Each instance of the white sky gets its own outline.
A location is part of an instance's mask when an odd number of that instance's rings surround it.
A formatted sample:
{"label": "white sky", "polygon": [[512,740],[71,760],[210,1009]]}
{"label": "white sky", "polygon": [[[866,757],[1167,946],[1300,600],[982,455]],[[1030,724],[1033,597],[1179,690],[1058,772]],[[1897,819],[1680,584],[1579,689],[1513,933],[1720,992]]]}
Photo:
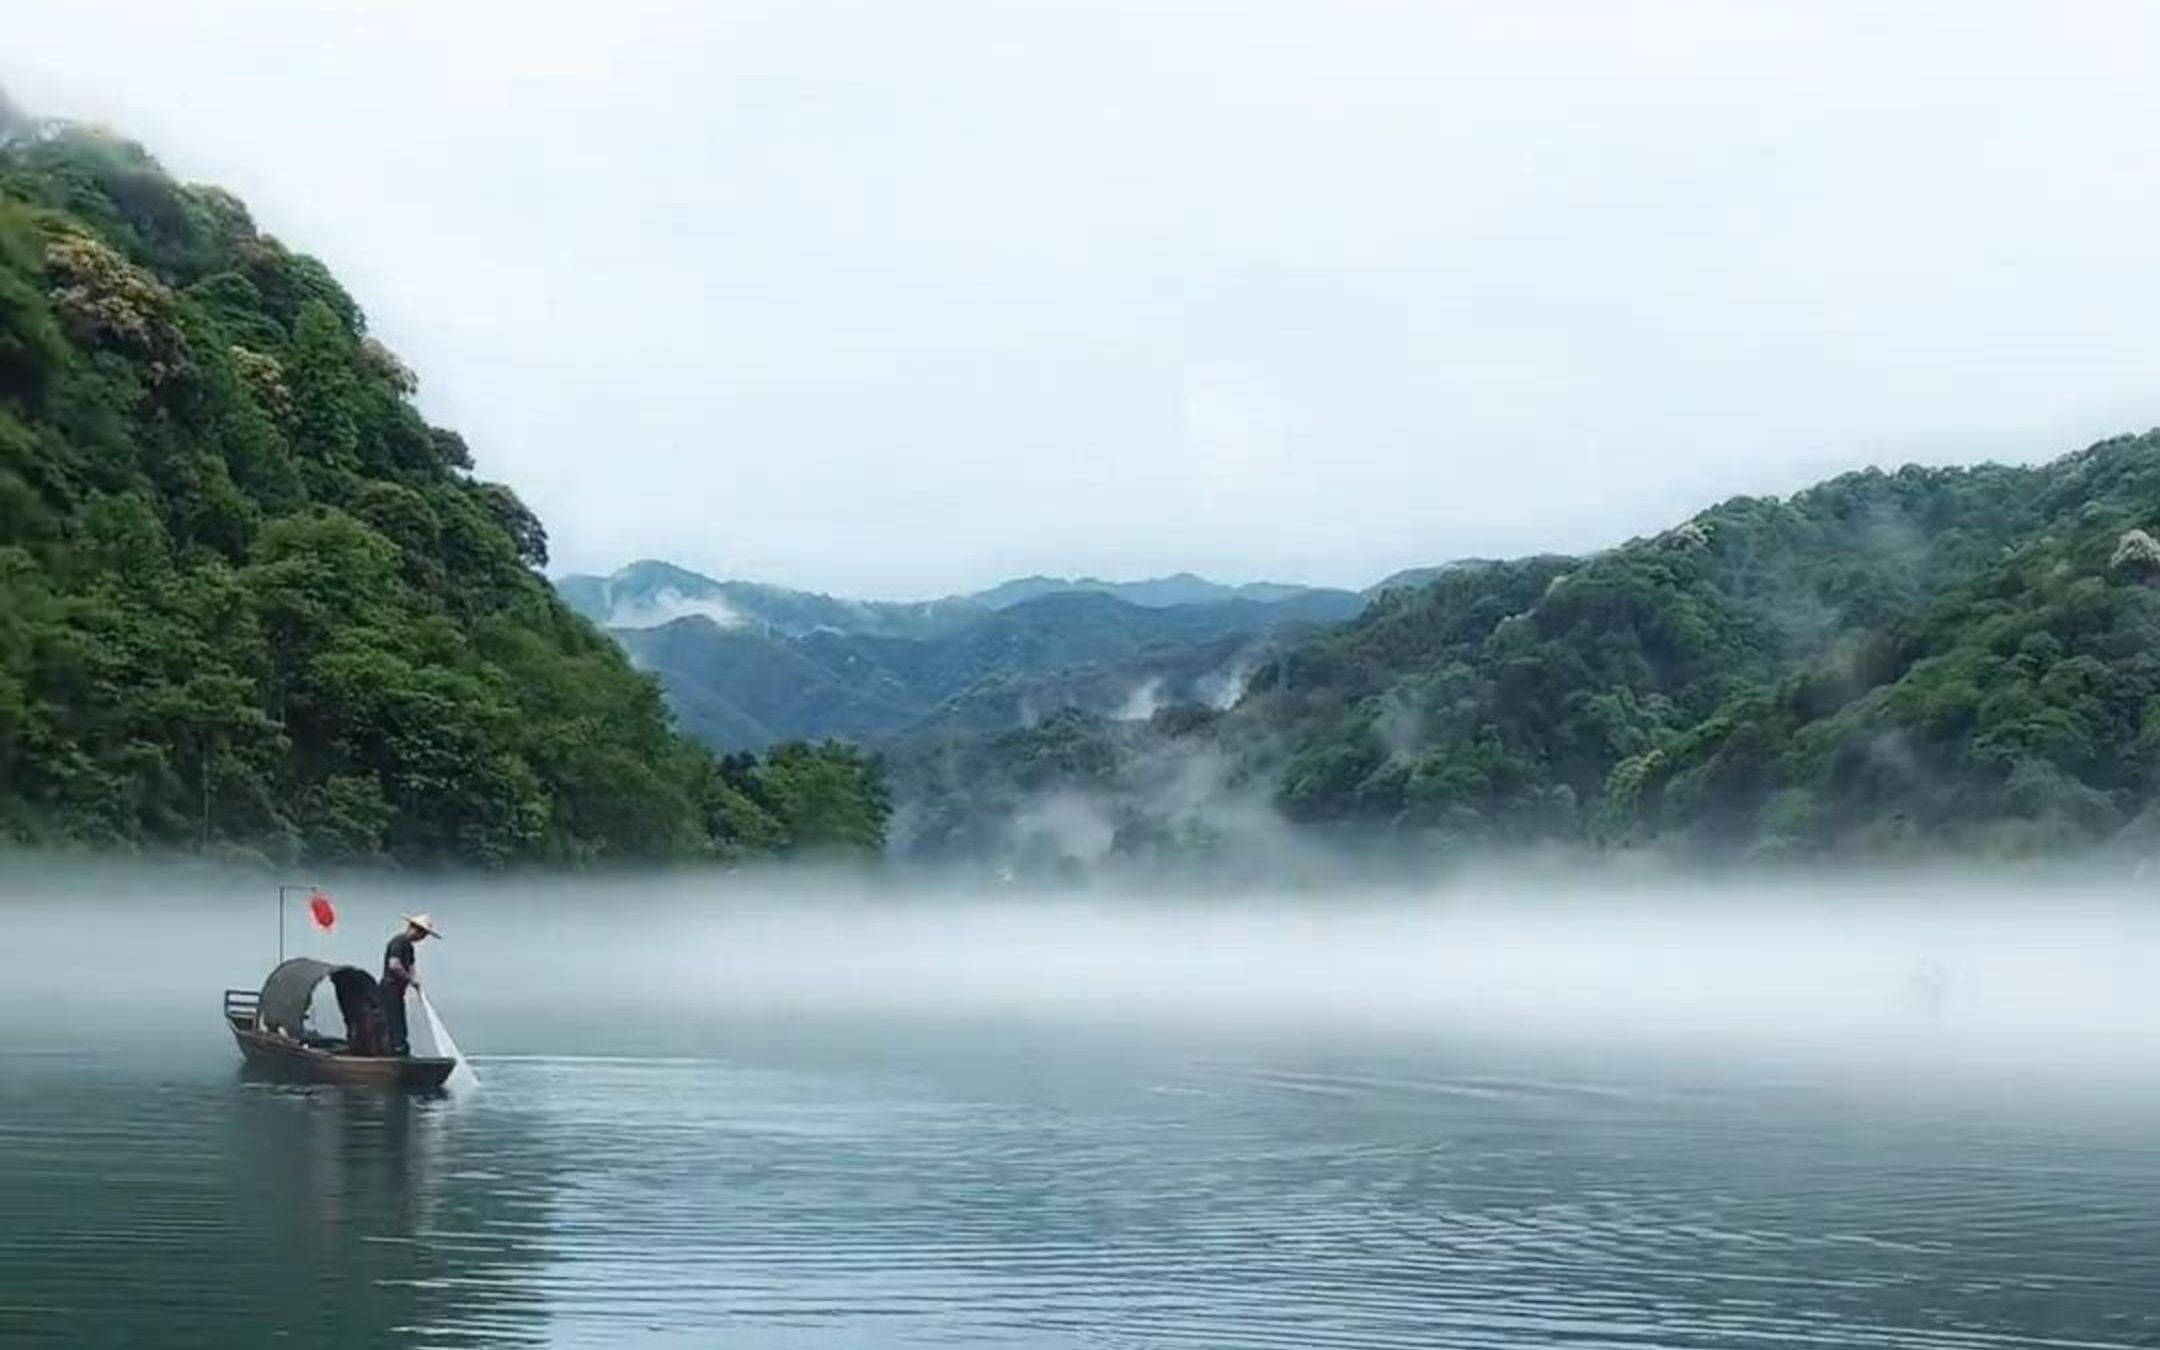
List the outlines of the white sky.
{"label": "white sky", "polygon": [[0,0],[0,81],[32,112],[109,120],[181,172],[238,190],[268,228],[329,262],[423,379],[423,402],[546,519],[560,571],[660,555],[707,572],[880,597],[937,594],[1031,571],[1140,575],[1179,569],[1362,585],[1395,568],[1463,555],[1593,547],[1664,524],[1731,492],[1783,491],[1860,463],[2043,457],[2160,421],[2160,82],[2151,71],[2160,7],[2139,3],[1278,3],[710,3],[634,0],[572,6],[404,0]]}

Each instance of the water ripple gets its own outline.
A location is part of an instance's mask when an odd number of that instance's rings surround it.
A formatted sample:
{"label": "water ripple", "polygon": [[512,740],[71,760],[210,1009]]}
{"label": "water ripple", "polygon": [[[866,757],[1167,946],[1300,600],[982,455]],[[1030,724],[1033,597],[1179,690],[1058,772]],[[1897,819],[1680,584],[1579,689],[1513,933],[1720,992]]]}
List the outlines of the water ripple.
{"label": "water ripple", "polygon": [[874,1050],[857,1058],[484,1058],[484,1091],[467,1101],[407,1099],[242,1082],[222,1058],[197,1052],[149,1061],[10,1058],[0,1076],[0,1344],[829,1345],[1199,1346],[1236,1350],[1810,1347],[1898,1350],[2122,1350],[2160,1345],[2160,1293],[2148,1270],[2160,1243],[2160,1168],[2138,1139],[1813,1096],[1802,1086],[1611,1081],[1430,1062],[1014,1043],[989,1053]]}

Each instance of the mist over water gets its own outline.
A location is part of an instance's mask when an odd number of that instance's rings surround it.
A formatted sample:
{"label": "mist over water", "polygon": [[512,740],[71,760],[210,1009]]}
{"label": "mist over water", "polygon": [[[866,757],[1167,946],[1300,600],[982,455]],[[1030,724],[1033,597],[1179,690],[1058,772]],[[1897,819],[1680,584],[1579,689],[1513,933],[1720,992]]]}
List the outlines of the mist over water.
{"label": "mist over water", "polygon": [[[446,1007],[506,1013],[540,1002],[551,1016],[628,1005],[682,1013],[1049,1016],[1273,1033],[1288,1025],[1366,1035],[1502,1037],[1510,1041],[1742,1049],[1835,1059],[1905,1053],[1982,1065],[2136,1060],[2160,1048],[2160,912],[2135,881],[2037,876],[2004,882],[1941,873],[1895,880],[1607,881],[1581,874],[1475,875],[1422,887],[1349,882],[1317,893],[1221,895],[1103,885],[1081,891],[952,884],[934,878],[754,870],[578,880],[357,878],[335,885],[337,928],[318,934],[294,901],[283,924],[287,951],[375,968],[402,912],[432,911],[447,937],[424,948],[429,991]],[[256,983],[277,957],[276,888],[259,876],[107,868],[0,874],[12,929],[39,957],[14,978],[14,992],[95,1009],[185,999]]]}
{"label": "mist over water", "polygon": [[[20,965],[0,992],[0,1214],[0,1339],[29,1343],[166,1331],[194,1344],[276,1328],[338,1344],[859,1344],[1488,1346],[2123,1346],[2160,1344],[2160,1297],[2145,1268],[2160,1243],[2160,1167],[2145,1144],[2160,1121],[2160,916],[2123,876],[1687,879],[1498,870],[1427,884],[1308,886],[1293,894],[1182,892],[1158,880],[1054,891],[860,874],[751,870],[575,880],[324,878],[340,917],[329,935],[288,907],[286,949],[375,968],[400,912],[429,910],[447,935],[419,952],[427,992],[486,1084],[470,1096],[407,1100],[245,1081],[214,1009],[220,989],[255,985],[277,957],[273,884],[184,868],[54,866],[0,876]],[[281,1283],[275,1251],[297,1245],[332,1275]]]}

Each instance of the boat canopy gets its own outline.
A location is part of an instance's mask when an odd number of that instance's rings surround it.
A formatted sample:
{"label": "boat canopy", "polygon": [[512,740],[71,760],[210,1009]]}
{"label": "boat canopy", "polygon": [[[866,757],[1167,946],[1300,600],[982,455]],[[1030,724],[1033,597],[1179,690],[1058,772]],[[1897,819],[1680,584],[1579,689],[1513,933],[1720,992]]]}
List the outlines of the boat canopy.
{"label": "boat canopy", "polygon": [[315,989],[325,979],[332,981],[339,1007],[347,1025],[348,1039],[366,1023],[378,1000],[376,980],[364,970],[347,965],[337,965],[308,958],[291,958],[278,965],[265,980],[259,1000],[259,1024],[265,1029],[298,1041],[306,1032],[306,1018]]}

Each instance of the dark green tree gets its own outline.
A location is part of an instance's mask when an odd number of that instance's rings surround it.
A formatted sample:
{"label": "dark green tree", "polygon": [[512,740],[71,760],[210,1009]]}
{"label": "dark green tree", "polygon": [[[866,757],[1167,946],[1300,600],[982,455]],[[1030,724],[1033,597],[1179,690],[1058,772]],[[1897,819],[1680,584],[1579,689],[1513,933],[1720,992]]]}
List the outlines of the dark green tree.
{"label": "dark green tree", "polygon": [[545,529],[509,488],[470,479],[471,455],[456,433],[429,427],[410,402],[417,378],[367,331],[364,313],[320,264],[258,233],[242,204],[217,190],[176,184],[138,147],[99,132],[59,129],[19,136],[0,118],[0,839],[134,848],[240,848],[272,858],[494,866],[751,855],[790,847],[877,850],[887,813],[875,765],[835,746],[753,764],[748,793],[673,729],[656,687],[534,574],[548,556]]}

